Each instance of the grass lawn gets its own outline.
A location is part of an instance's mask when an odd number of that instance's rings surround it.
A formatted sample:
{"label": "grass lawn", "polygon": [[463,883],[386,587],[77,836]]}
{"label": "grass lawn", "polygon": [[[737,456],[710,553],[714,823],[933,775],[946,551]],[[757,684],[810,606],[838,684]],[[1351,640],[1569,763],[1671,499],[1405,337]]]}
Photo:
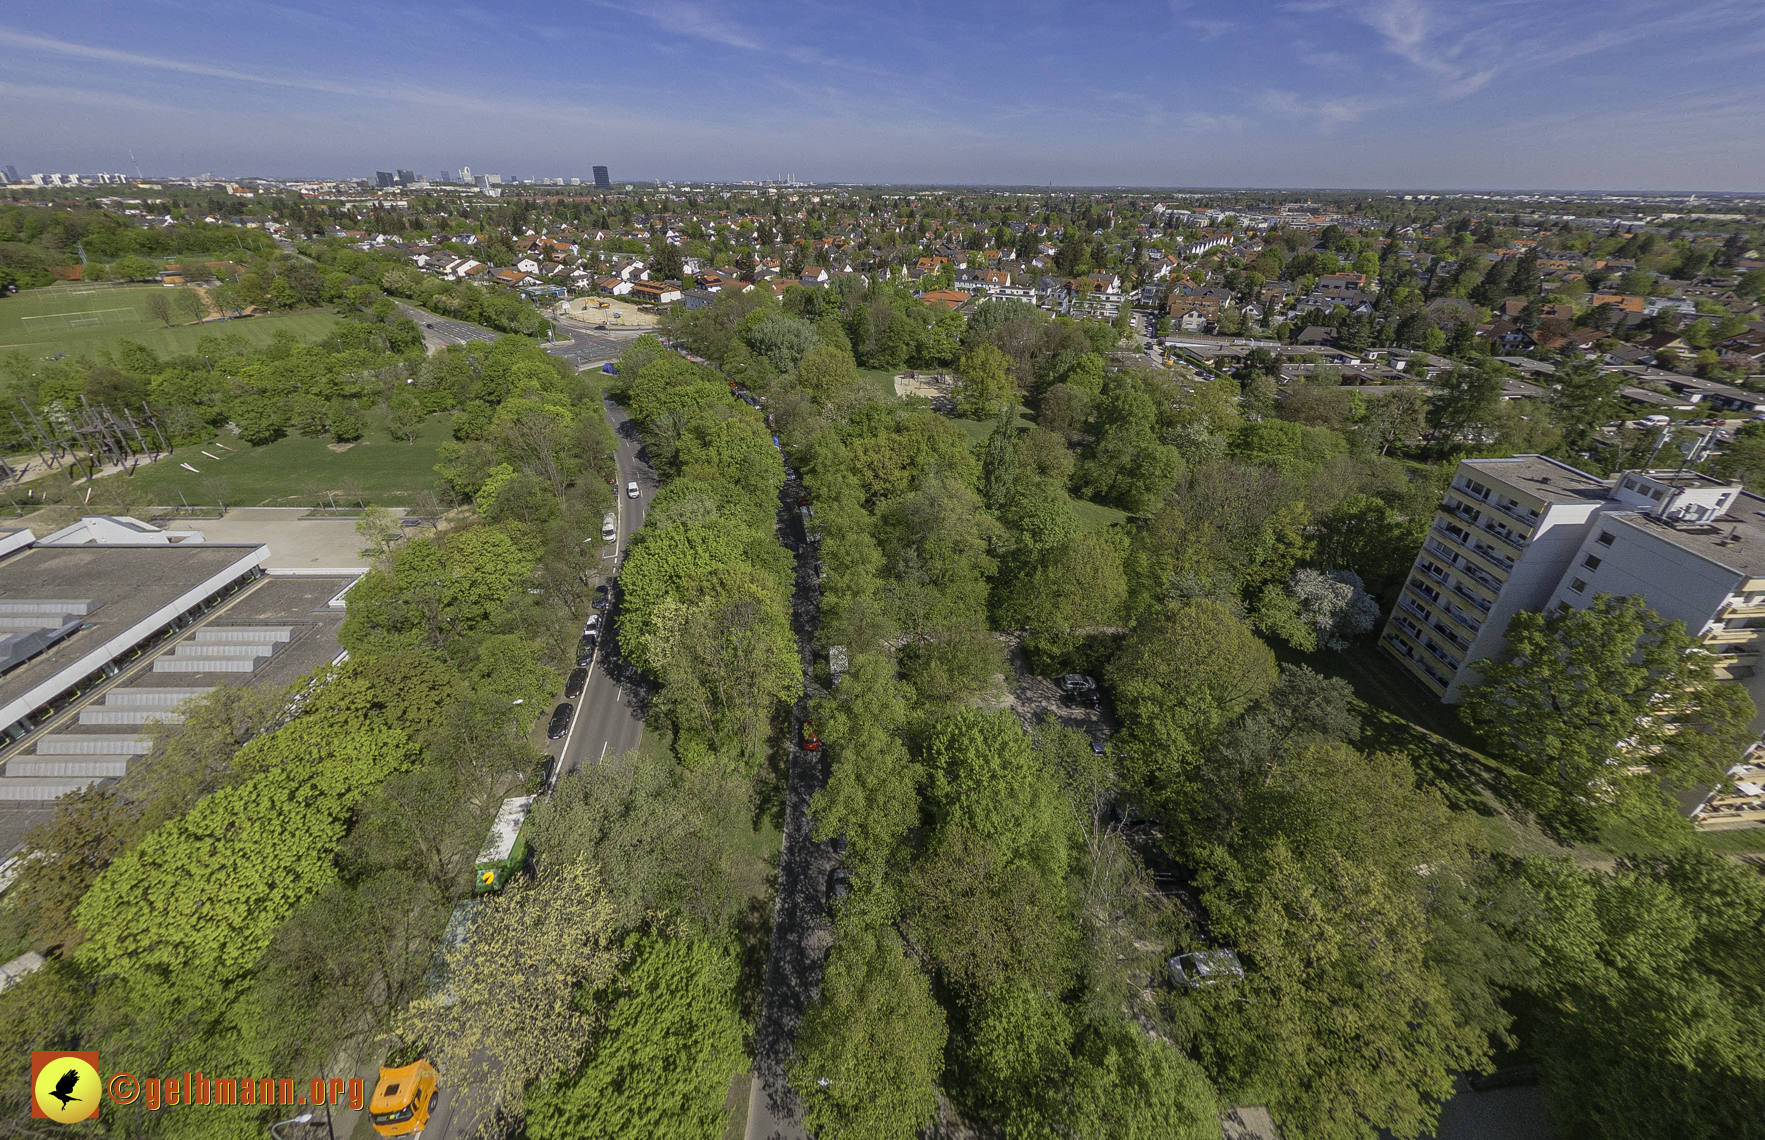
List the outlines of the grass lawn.
{"label": "grass lawn", "polygon": [[171,329],[145,315],[145,297],[155,292],[170,292],[160,285],[101,287],[66,282],[0,299],[0,356],[18,351],[34,359],[63,355],[95,354],[99,349],[114,349],[123,338],[144,345],[164,357],[192,352],[201,336],[237,333],[254,344],[266,344],[277,329],[288,329],[305,342],[320,339],[333,328],[339,318],[329,310],[314,310],[194,324],[175,324]]}
{"label": "grass lawn", "polygon": [[1735,831],[1699,833],[1698,838],[1700,843],[1709,849],[1726,854],[1739,854],[1755,852],[1765,852],[1765,828],[1752,828]]}
{"label": "grass lawn", "polygon": [[1125,521],[1128,516],[1122,510],[1074,498],[1069,501],[1073,511],[1084,531],[1094,531],[1105,530],[1111,525]]}
{"label": "grass lawn", "polygon": [[1571,855],[1584,864],[1608,862],[1611,853],[1593,847],[1565,846],[1544,831],[1524,813],[1509,807],[1515,800],[1508,786],[1509,774],[1503,765],[1481,753],[1476,735],[1459,720],[1455,710],[1434,700],[1371,644],[1357,644],[1344,653],[1325,650],[1307,655],[1274,641],[1270,646],[1283,663],[1303,664],[1324,675],[1344,678],[1353,686],[1356,696],[1354,712],[1361,718],[1362,730],[1355,747],[1368,752],[1379,751],[1406,756],[1421,781],[1438,789],[1454,809],[1465,814],[1472,827],[1475,841],[1488,850],[1516,855],[1540,854]]}
{"label": "grass lawn", "polygon": [[[147,498],[153,506],[175,506],[186,500],[192,505],[215,505],[215,496],[204,488],[205,481],[224,477],[228,483],[229,506],[313,506],[317,500],[302,490],[310,481],[335,492],[350,481],[360,484],[369,502],[389,506],[407,505],[411,492],[435,486],[439,446],[451,438],[451,416],[434,414],[421,425],[415,444],[397,441],[371,419],[364,439],[340,452],[331,450],[325,438],[288,437],[256,448],[224,434],[219,440],[234,450],[224,450],[212,443],[177,449],[173,457],[136,470],[133,475],[112,475],[96,482],[94,502],[120,481],[131,480],[130,499]],[[198,469],[198,474],[182,469],[180,461]]]}
{"label": "grass lawn", "polygon": [[894,386],[893,377],[901,370],[892,370],[866,369],[861,368],[857,370],[864,381],[872,385],[881,396],[888,399],[894,399],[896,395]]}

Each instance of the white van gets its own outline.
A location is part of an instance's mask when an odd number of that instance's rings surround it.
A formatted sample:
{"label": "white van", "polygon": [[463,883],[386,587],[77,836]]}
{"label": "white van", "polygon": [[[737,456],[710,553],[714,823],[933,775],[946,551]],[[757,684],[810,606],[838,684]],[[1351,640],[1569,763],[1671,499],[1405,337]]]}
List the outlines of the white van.
{"label": "white van", "polygon": [[1640,418],[1637,423],[1644,426],[1665,426],[1671,423],[1671,418],[1663,414],[1654,414]]}

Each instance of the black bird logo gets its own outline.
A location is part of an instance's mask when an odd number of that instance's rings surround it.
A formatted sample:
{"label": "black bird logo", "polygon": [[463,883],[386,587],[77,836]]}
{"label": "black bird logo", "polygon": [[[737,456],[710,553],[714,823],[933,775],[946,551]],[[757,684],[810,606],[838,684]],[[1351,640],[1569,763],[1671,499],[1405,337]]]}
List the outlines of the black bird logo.
{"label": "black bird logo", "polygon": [[81,1099],[71,1095],[78,1085],[81,1075],[80,1070],[71,1068],[59,1078],[53,1091],[49,1094],[59,1100],[63,1108],[67,1108],[68,1102]]}

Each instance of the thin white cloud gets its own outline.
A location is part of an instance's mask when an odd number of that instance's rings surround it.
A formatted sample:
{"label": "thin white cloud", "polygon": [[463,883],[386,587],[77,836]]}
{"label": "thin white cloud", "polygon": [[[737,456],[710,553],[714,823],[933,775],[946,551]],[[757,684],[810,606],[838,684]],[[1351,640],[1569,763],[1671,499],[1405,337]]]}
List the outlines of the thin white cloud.
{"label": "thin white cloud", "polygon": [[74,105],[148,111],[158,114],[181,114],[185,109],[168,104],[117,93],[83,88],[41,84],[22,84],[0,81],[0,97],[22,100],[40,101],[58,105]]}
{"label": "thin white cloud", "polygon": [[[303,90],[355,99],[375,99],[426,108],[445,108],[482,115],[523,116],[548,122],[580,123],[584,115],[595,113],[593,109],[550,102],[503,101],[416,85],[340,81],[310,74],[279,74],[270,70],[247,72],[193,61],[179,60],[36,36],[0,27],[0,45],[93,62],[102,62],[182,74],[189,74],[266,87]],[[622,112],[621,119],[627,125],[665,122],[642,114]]]}

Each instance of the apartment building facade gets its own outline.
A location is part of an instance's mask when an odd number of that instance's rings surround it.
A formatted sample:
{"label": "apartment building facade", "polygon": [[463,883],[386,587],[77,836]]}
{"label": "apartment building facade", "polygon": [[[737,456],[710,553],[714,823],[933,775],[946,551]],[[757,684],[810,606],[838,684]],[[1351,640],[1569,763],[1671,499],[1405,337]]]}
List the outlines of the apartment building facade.
{"label": "apartment building facade", "polygon": [[1748,687],[1765,708],[1765,671],[1754,668],[1765,633],[1765,500],[1731,484],[1693,472],[1634,471],[1606,480],[1540,455],[1461,461],[1381,637],[1381,644],[1420,684],[1450,704],[1478,679],[1475,662],[1501,651],[1507,623],[1516,612],[1586,607],[1598,594],[1639,595],[1663,618],[1681,621],[1719,658],[1719,673]]}
{"label": "apartment building facade", "polygon": [[1475,662],[1501,651],[1506,624],[1516,612],[1542,609],[1551,600],[1585,538],[1589,522],[1607,504],[1607,483],[1595,476],[1544,456],[1520,456],[1509,459],[1462,460],[1438,509],[1380,639],[1381,647],[1437,698],[1456,703],[1465,685],[1476,681]]}

